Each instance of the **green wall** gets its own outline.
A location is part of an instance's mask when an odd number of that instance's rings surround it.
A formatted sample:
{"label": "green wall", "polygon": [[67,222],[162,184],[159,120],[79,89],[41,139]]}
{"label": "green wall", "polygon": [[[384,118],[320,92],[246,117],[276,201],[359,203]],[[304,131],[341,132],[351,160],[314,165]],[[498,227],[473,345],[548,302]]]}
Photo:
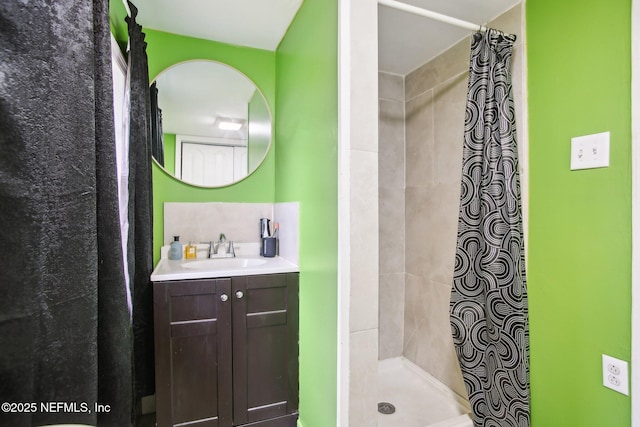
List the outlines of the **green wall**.
{"label": "green wall", "polygon": [[[152,80],[166,68],[181,62],[196,59],[208,59],[218,61],[236,68],[254,82],[264,95],[274,116],[276,109],[275,76],[276,56],[275,52],[232,45],[147,29],[143,29],[146,35],[150,79]],[[260,168],[241,182],[226,187],[215,189],[204,189],[179,182],[154,163],[153,172],[154,224],[154,262],[159,261],[159,250],[163,243],[168,245],[170,236],[163,238],[163,202],[273,202],[275,197],[275,163],[276,143],[274,137],[274,143]]]}
{"label": "green wall", "polygon": [[328,427],[336,425],[337,373],[337,178],[338,123],[337,62],[337,0],[305,0],[277,51],[277,104],[276,133],[278,141],[276,179],[276,202],[300,201],[300,424],[306,427]]}
{"label": "green wall", "polygon": [[126,52],[126,49],[128,37],[128,29],[125,20],[127,14],[123,2],[120,0],[110,0],[109,3],[110,29],[122,52]]}
{"label": "green wall", "polygon": [[[530,300],[532,427],[575,427],[630,426],[630,398],[603,387],[602,382],[601,357],[603,353],[630,361],[631,279],[631,157],[630,82],[631,0],[588,0],[576,1],[526,0],[527,27],[529,122],[529,201],[528,288]],[[610,168],[569,171],[571,137],[611,131]]]}
{"label": "green wall", "polygon": [[163,133],[164,159],[164,169],[171,174],[175,174],[175,152],[176,138],[176,134]]}

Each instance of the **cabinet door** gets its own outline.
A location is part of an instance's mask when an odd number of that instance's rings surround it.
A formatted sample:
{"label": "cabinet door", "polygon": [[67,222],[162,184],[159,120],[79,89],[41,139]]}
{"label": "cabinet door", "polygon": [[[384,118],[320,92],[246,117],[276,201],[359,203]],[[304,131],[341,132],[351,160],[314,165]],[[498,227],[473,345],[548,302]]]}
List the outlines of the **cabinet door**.
{"label": "cabinet door", "polygon": [[156,367],[156,414],[158,427],[178,425],[184,423],[194,427],[232,427],[232,399],[231,316],[230,279],[212,279],[154,283],[154,315]]}
{"label": "cabinet door", "polygon": [[[232,277],[233,319],[233,352],[234,356],[233,373],[233,398],[234,426],[297,413],[298,403],[298,273],[257,276]],[[296,425],[294,417],[285,424],[281,420],[279,425]]]}

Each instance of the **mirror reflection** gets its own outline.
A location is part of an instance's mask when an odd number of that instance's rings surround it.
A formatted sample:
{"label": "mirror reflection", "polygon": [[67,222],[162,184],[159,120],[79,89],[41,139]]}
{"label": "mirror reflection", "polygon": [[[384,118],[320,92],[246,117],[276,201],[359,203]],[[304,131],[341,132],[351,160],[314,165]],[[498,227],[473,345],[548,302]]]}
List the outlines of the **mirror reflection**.
{"label": "mirror reflection", "polygon": [[272,133],[270,110],[263,95],[251,80],[232,67],[213,61],[198,60],[181,63],[171,67],[161,73],[151,85],[152,124],[153,130],[152,144],[154,160],[167,172],[186,183],[206,187],[216,187],[229,185],[243,179],[254,171],[263,161],[270,145]]}

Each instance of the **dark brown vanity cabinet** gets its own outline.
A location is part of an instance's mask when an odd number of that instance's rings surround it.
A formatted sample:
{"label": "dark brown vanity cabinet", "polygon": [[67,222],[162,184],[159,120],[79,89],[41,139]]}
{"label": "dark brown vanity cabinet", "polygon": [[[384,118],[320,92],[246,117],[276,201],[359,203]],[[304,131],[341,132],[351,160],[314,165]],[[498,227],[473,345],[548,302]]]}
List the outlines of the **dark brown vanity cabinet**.
{"label": "dark brown vanity cabinet", "polygon": [[279,274],[212,279],[154,282],[154,305],[156,372],[156,415],[158,427],[182,425],[197,427],[296,427],[298,400],[298,273]]}

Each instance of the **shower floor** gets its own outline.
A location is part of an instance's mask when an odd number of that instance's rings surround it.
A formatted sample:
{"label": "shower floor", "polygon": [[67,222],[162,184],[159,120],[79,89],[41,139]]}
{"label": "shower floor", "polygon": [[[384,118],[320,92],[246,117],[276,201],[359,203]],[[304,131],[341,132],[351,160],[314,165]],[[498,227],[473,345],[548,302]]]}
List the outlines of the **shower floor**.
{"label": "shower floor", "polygon": [[430,375],[404,357],[398,357],[379,361],[378,368],[379,402],[389,402],[395,406],[396,412],[390,415],[378,414],[378,427],[464,427],[473,425],[468,414],[470,410],[467,402]]}

